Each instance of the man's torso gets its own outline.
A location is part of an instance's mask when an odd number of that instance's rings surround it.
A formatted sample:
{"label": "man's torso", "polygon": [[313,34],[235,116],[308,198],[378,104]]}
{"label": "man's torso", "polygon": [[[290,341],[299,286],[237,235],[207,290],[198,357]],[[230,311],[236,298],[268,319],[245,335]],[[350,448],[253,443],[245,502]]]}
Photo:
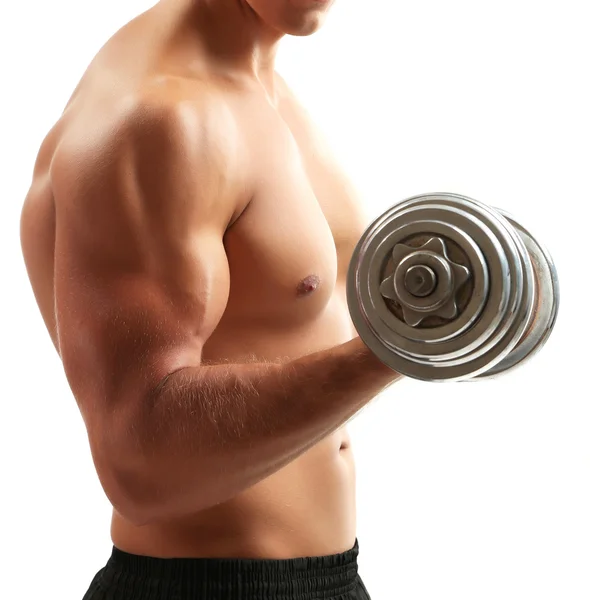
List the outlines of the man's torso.
{"label": "man's torso", "polygon": [[[145,67],[141,46],[150,38],[150,17],[142,16],[137,24],[121,31],[103,49],[88,70],[61,119],[44,143],[36,174],[34,223],[36,247],[26,248],[33,289],[56,348],[58,344],[54,312],[52,279],[55,236],[55,205],[62,200],[53,188],[48,166],[57,146],[64,137],[98,127],[125,95],[133,95],[146,84],[166,87],[171,102],[189,103],[204,93],[215,108],[215,118],[221,121],[220,132],[231,141],[253,194],[245,200],[223,238],[230,270],[230,294],[223,317],[204,348],[203,359],[209,363],[291,359],[342,343],[355,336],[346,305],[345,280],[350,255],[366,224],[352,190],[303,111],[279,77],[272,100],[259,88],[232,80],[226,83],[216,76],[177,76],[174,60],[164,56],[159,62],[158,73],[142,74]],[[113,543],[123,551],[154,556],[272,556],[278,558],[337,553],[352,547],[356,535],[354,466],[348,434],[342,428],[278,472],[227,502],[177,522],[135,527],[114,511],[111,531]],[[144,37],[140,44],[133,44],[142,28]],[[111,89],[103,83],[109,77],[114,83]]]}

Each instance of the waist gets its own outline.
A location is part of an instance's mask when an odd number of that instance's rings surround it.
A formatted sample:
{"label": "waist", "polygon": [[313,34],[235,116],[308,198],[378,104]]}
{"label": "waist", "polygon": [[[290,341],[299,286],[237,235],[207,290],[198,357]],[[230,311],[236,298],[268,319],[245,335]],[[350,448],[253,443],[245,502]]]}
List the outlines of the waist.
{"label": "waist", "polygon": [[337,553],[351,547],[356,537],[355,471],[353,458],[346,431],[340,430],[282,469],[226,502],[178,519],[152,523],[139,527],[130,523],[114,511],[111,529],[111,536],[114,546],[129,553],[166,558],[176,557],[249,558],[286,558]]}
{"label": "waist", "polygon": [[263,597],[309,600],[321,597],[338,597],[352,591],[357,584],[358,570],[358,543],[355,539],[354,545],[349,549],[337,554],[286,559],[202,558],[156,558],[128,553],[113,545],[112,554],[100,576],[102,589],[109,589],[121,585],[121,581],[133,581],[158,597],[223,598],[227,600],[252,600]]}

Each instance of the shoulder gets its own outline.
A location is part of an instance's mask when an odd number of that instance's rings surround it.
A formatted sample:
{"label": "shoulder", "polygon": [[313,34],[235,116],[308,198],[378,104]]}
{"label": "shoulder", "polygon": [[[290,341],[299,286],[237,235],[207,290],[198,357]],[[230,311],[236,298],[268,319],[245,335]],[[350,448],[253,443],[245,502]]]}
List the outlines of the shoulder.
{"label": "shoulder", "polygon": [[63,198],[91,198],[107,193],[125,194],[132,197],[138,194],[147,202],[169,203],[175,198],[180,204],[193,203],[198,197],[200,207],[216,210],[223,204],[226,208],[237,203],[236,190],[244,189],[240,160],[240,141],[231,111],[221,96],[215,90],[176,78],[167,77],[150,80],[140,89],[102,105],[92,96],[80,110],[72,106],[73,114],[64,115],[65,125],[56,148],[51,167],[51,181],[57,196]]}
{"label": "shoulder", "polygon": [[56,149],[57,154],[66,161],[74,156],[78,159],[103,159],[107,156],[115,157],[119,151],[149,152],[154,149],[163,154],[174,153],[181,157],[193,157],[223,142],[229,146],[232,131],[232,114],[220,96],[203,86],[191,85],[175,78],[166,77],[151,80],[138,89],[103,103],[98,98],[91,96],[83,102],[82,107],[72,106],[70,115],[65,114],[63,120],[67,123],[62,129],[61,139]]}
{"label": "shoulder", "polygon": [[158,171],[164,181],[173,175],[180,184],[196,177],[202,185],[209,179],[217,177],[220,172],[239,175],[240,138],[231,109],[218,92],[204,85],[172,77],[159,77],[146,82],[140,89],[102,104],[92,96],[78,109],[75,104],[71,108],[72,114],[63,116],[66,122],[55,150],[52,167],[52,179],[57,182],[74,178],[78,181],[121,173],[121,162],[135,170],[137,175],[149,177]]}

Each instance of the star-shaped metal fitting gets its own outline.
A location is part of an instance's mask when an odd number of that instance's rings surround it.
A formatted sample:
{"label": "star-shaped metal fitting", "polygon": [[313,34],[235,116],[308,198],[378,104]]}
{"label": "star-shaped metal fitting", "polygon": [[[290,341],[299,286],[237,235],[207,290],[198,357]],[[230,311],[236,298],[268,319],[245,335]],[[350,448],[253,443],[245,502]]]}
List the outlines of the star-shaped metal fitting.
{"label": "star-shaped metal fitting", "polygon": [[460,289],[470,276],[469,268],[452,261],[448,255],[446,245],[441,238],[433,237],[421,247],[413,247],[399,243],[393,248],[391,257],[394,265],[393,273],[380,284],[380,291],[382,296],[396,302],[401,306],[404,320],[408,325],[416,327],[427,317],[435,316],[450,320],[456,318],[458,311],[456,296]]}

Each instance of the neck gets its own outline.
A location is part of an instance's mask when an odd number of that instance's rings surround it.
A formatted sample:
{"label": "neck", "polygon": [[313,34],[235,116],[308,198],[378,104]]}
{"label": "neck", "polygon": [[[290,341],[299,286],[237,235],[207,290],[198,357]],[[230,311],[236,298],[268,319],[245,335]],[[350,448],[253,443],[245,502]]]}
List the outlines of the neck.
{"label": "neck", "polygon": [[252,75],[268,88],[274,88],[274,77],[275,59],[279,42],[284,34],[271,27],[258,16],[245,0],[161,0],[159,4],[176,13],[175,19],[177,23],[175,39],[188,39],[196,43],[206,54],[208,58],[225,67]]}

